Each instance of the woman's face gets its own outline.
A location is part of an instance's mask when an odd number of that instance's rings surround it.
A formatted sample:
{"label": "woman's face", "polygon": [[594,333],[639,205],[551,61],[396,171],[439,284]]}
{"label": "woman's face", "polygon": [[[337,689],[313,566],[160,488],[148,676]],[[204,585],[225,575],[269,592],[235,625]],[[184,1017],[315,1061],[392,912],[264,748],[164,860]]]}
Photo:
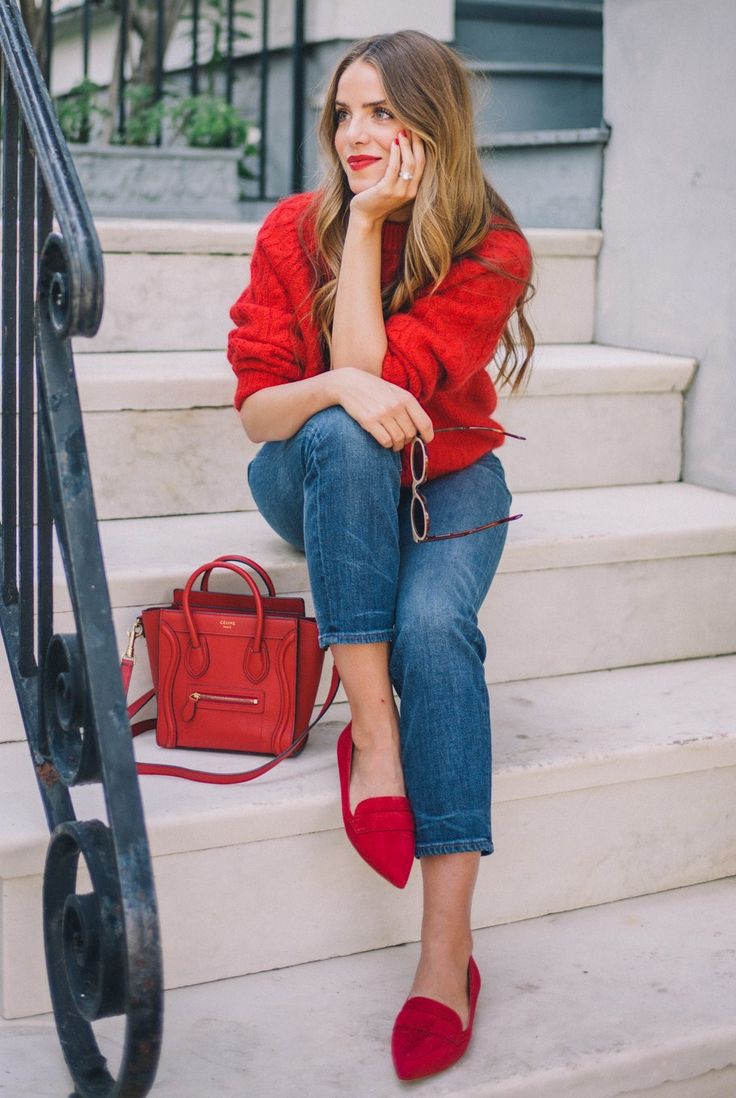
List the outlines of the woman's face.
{"label": "woman's face", "polygon": [[357,194],[379,182],[386,170],[392,143],[402,126],[385,104],[385,93],[378,71],[369,63],[359,60],[346,67],[338,83],[335,106],[336,121],[335,146],[352,191]]}

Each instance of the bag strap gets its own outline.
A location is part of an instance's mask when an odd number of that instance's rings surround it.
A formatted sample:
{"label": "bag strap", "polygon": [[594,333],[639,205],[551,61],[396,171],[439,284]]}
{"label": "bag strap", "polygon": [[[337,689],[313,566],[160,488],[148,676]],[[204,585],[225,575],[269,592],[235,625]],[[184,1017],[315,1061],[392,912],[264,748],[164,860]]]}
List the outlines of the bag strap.
{"label": "bag strap", "polygon": [[[266,773],[294,752],[306,739],[312,728],[316,725],[333,702],[340,684],[337,667],[333,664],[332,678],[327,696],[318,715],[298,737],[283,751],[268,762],[248,770],[234,773],[209,772],[174,765],[136,762],[137,774],[156,774],[183,778],[188,780],[216,784],[235,784],[252,780]],[[135,639],[142,634],[142,621],[137,619],[133,629],[128,634],[130,641],[121,662],[121,672],[126,700],[134,663],[134,649]],[[127,711],[129,717],[136,715],[155,695],[155,689],[150,689],[129,705]],[[131,733],[133,737],[156,728],[156,717],[131,723]]]}

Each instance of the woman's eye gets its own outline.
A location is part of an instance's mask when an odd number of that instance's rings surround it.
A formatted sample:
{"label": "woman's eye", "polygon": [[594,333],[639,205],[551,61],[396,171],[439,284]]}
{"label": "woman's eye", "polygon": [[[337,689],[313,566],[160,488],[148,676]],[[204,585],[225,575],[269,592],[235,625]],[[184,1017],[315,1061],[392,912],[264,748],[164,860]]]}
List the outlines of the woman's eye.
{"label": "woman's eye", "polygon": [[[338,123],[342,121],[348,112],[343,108],[335,110],[335,118]],[[384,115],[386,120],[394,118],[388,109],[378,107],[374,113]]]}

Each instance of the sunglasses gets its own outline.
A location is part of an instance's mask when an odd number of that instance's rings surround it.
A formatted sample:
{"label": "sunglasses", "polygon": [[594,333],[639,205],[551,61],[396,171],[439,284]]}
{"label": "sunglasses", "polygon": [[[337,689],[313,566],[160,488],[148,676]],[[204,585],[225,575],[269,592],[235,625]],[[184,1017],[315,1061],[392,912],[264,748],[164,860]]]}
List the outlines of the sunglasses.
{"label": "sunglasses", "polygon": [[[412,442],[410,461],[412,476],[412,496],[410,512],[413,539],[417,543],[467,536],[474,533],[521,518],[521,513],[496,520],[475,528],[455,533],[429,535],[430,519],[426,499],[417,489],[427,480],[428,458],[425,442],[417,435]],[[524,436],[516,435],[494,427],[476,426],[459,426],[435,429],[434,435],[443,431],[464,430],[488,430],[521,440],[526,440]]]}

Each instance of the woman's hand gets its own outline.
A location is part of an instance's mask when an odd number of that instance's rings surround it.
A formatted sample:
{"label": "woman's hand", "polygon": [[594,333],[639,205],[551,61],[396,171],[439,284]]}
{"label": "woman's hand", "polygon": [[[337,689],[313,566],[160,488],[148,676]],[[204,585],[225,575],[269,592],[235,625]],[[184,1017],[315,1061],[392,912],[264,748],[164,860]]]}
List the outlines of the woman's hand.
{"label": "woman's hand", "polygon": [[[351,217],[355,214],[371,222],[380,222],[386,219],[388,215],[413,201],[417,193],[425,163],[424,145],[420,137],[412,131],[408,137],[405,130],[401,130],[392,144],[386,171],[378,183],[354,196],[350,203]],[[402,171],[411,173],[413,178],[408,181],[399,177]]]}
{"label": "woman's hand", "polygon": [[414,396],[400,387],[366,371],[353,367],[344,367],[332,373],[331,381],[339,403],[348,413],[384,447],[400,451],[419,433],[425,442],[430,442],[434,435],[432,421]]}

